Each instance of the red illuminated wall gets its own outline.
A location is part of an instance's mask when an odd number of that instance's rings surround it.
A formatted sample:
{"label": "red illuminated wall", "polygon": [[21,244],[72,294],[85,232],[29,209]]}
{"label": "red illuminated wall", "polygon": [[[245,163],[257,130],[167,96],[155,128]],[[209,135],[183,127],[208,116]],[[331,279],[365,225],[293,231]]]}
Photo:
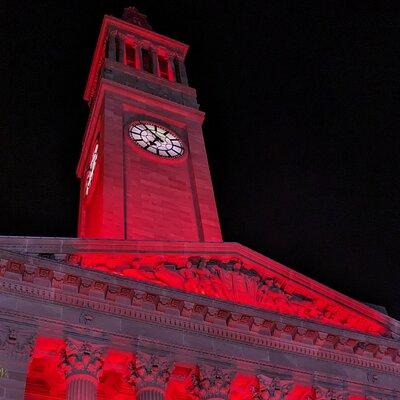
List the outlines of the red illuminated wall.
{"label": "red illuminated wall", "polygon": [[[201,233],[198,224],[195,195],[190,172],[191,164],[190,157],[183,160],[163,160],[150,155],[148,156],[131,141],[125,133],[124,138],[125,164],[124,169],[125,173],[126,223],[127,239],[164,239],[197,241],[201,240]],[[186,130],[172,125],[173,130],[180,135],[187,147],[188,143]],[[146,119],[146,114],[133,113],[133,119]],[[165,121],[160,121],[156,120],[166,126]]]}

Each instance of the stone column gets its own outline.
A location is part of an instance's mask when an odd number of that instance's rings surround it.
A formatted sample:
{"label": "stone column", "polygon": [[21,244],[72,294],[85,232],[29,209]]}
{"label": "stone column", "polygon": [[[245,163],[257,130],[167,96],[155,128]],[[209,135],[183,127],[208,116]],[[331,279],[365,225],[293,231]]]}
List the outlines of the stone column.
{"label": "stone column", "polygon": [[116,61],[116,32],[114,31],[110,31],[108,37],[108,52],[107,57],[113,61]]}
{"label": "stone column", "polygon": [[187,76],[186,69],[184,62],[182,58],[178,56],[177,61],[179,68],[179,72],[182,84],[188,85],[188,80]]}
{"label": "stone column", "polygon": [[230,385],[235,373],[233,370],[216,366],[202,365],[192,377],[192,393],[201,400],[228,400],[230,391]]}
{"label": "stone column", "polygon": [[66,341],[66,347],[62,354],[62,365],[66,377],[67,387],[67,400],[96,400],[98,381],[99,376],[102,370],[104,347],[94,345],[84,341],[68,338]]}
{"label": "stone column", "polygon": [[170,81],[175,82],[176,82],[176,78],[174,62],[174,56],[170,54],[169,56],[168,54],[168,76]]}
{"label": "stone column", "polygon": [[165,390],[170,374],[172,363],[168,357],[147,353],[140,350],[136,355],[136,360],[130,364],[131,375],[128,382],[136,388],[136,396],[138,400],[165,400]]}
{"label": "stone column", "polygon": [[24,397],[27,374],[33,350],[35,336],[33,332],[27,331],[18,327],[2,326],[0,332],[0,398],[9,399],[23,399]]}
{"label": "stone column", "polygon": [[120,34],[118,34],[117,39],[119,43],[118,50],[119,52],[117,58],[118,62],[123,63],[124,63],[125,59],[125,39],[124,35]]}
{"label": "stone column", "polygon": [[137,42],[136,44],[135,51],[135,65],[137,70],[143,71],[143,67],[142,52],[142,48],[143,44],[141,42]]}
{"label": "stone column", "polygon": [[155,49],[151,47],[150,48],[149,50],[152,58],[152,60],[153,74],[157,76],[160,76],[158,60],[157,53],[156,49]]}

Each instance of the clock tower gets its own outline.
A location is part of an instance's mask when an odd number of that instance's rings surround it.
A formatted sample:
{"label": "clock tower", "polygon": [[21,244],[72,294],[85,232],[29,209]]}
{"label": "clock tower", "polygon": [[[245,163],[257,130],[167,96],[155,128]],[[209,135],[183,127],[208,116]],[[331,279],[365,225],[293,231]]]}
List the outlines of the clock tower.
{"label": "clock tower", "polygon": [[95,52],[84,97],[91,107],[76,175],[81,179],[78,235],[82,238],[93,238],[203,242],[221,242],[222,240],[202,132],[203,112],[199,111],[196,99],[196,91],[188,85],[184,61],[188,49],[187,45],[154,32],[143,16],[134,7],[125,9],[122,19],[105,15]]}
{"label": "clock tower", "polygon": [[0,399],[98,400],[102,399],[125,400],[389,400],[400,399],[400,322],[377,310],[337,292],[241,244],[222,241],[202,133],[203,113],[198,110],[195,90],[188,86],[184,63],[187,46],[152,31],[145,18],[133,8],[126,8],[122,19],[105,16],[96,48],[85,93],[90,111],[77,172],[81,181],[79,227],[79,238],[57,238],[0,236]]}

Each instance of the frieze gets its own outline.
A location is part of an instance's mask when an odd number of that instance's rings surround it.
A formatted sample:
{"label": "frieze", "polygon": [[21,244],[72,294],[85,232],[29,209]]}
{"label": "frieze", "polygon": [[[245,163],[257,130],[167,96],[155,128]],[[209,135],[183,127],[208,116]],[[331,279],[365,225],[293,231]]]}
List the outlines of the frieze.
{"label": "frieze", "polygon": [[[178,294],[171,296],[155,294],[148,291],[125,287],[99,280],[71,274],[67,272],[54,271],[44,274],[53,287],[47,291],[47,284],[38,282],[34,285],[30,282],[24,282],[25,271],[29,269],[31,275],[33,266],[10,260],[7,265],[13,272],[13,276],[6,275],[4,267],[2,273],[5,279],[0,279],[0,288],[3,290],[49,300],[56,302],[93,309],[99,312],[105,312],[129,318],[150,319],[154,320],[153,314],[158,315],[157,322],[165,324],[175,324],[179,327],[244,342],[336,361],[374,368],[387,372],[400,373],[400,362],[399,351],[395,346],[379,345],[375,343],[366,343],[355,338],[332,334],[278,321],[269,320],[255,316],[233,312],[228,309],[221,309],[196,302],[180,299]],[[84,325],[93,321],[82,317],[80,322]],[[33,273],[38,274],[42,266],[37,266]],[[47,264],[45,269],[51,271],[51,267]],[[360,353],[362,347],[366,353]]]}

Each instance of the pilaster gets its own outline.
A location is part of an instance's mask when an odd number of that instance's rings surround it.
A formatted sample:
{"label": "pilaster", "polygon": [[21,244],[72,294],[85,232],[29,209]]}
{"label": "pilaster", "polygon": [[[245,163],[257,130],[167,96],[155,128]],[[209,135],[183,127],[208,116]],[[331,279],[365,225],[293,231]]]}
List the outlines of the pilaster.
{"label": "pilaster", "polygon": [[123,34],[119,34],[117,37],[118,43],[119,41],[118,52],[119,50],[118,56],[118,60],[120,63],[124,63],[125,57],[125,38]]}
{"label": "pilaster", "polygon": [[153,74],[159,77],[160,75],[158,61],[157,54],[156,50],[152,47],[150,47],[149,50],[151,55],[152,61]]}
{"label": "pilaster", "polygon": [[107,53],[108,58],[114,61],[116,61],[117,57],[116,56],[116,31],[114,30],[112,31],[110,31],[108,35],[108,55]]}
{"label": "pilaster", "polygon": [[181,83],[185,85],[188,85],[188,79],[187,75],[186,68],[184,61],[182,58],[178,58],[179,71],[181,80]]}
{"label": "pilaster", "polygon": [[142,49],[143,45],[141,41],[140,43],[139,40],[136,44],[135,51],[135,61],[136,69],[140,70],[138,71],[143,71],[143,66],[142,53]]}
{"label": "pilaster", "polygon": [[171,82],[176,82],[176,73],[174,65],[174,56],[171,54],[169,54],[168,57],[168,72],[169,80],[173,81]]}

